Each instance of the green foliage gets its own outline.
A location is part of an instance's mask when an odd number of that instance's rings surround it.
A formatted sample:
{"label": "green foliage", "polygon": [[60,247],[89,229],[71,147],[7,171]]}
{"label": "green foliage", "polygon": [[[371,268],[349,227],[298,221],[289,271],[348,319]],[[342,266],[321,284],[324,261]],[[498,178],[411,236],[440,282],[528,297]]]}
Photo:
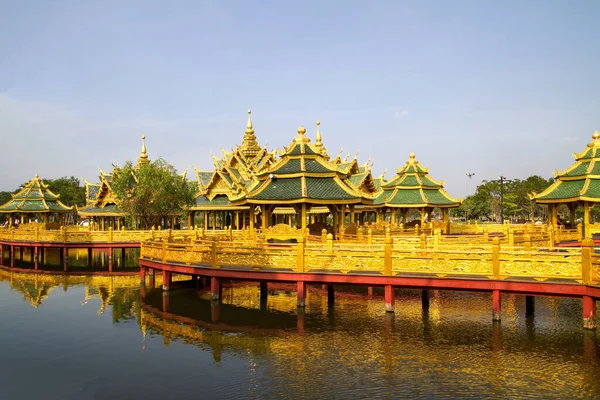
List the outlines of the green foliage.
{"label": "green foliage", "polygon": [[514,180],[504,181],[502,189],[498,180],[484,181],[477,188],[476,193],[464,199],[462,204],[453,215],[469,219],[478,219],[499,221],[502,208],[505,219],[511,219],[515,222],[522,222],[540,218],[545,218],[547,211],[546,207],[537,205],[535,202],[529,199],[529,195],[534,192],[539,193],[545,189],[553,183],[552,179],[547,180],[539,176],[535,175],[523,180],[516,179]]}
{"label": "green foliage", "polygon": [[85,196],[85,189],[81,184],[80,180],[72,176],[70,177],[63,177],[52,180],[45,179],[44,182],[53,193],[60,195],[60,201],[68,206],[84,206],[86,201]]}
{"label": "green foliage", "polygon": [[134,166],[129,160],[125,166],[114,171],[111,185],[121,209],[128,214],[139,218],[143,229],[149,229],[153,226],[158,226],[162,219],[175,215],[179,216],[187,212],[194,200],[195,186],[177,173],[174,167],[162,159],[158,159],[149,163]]}

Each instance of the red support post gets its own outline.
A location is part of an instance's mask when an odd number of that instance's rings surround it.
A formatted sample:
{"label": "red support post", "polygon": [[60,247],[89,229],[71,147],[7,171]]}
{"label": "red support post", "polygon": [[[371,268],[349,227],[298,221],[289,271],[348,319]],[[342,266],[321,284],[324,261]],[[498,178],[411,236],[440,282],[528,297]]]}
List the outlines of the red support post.
{"label": "red support post", "polygon": [[155,286],[155,270],[151,268],[149,268],[149,286],[150,288],[154,288]]}
{"label": "red support post", "polygon": [[162,285],[162,290],[164,291],[168,291],[170,290],[172,274],[170,272],[163,270]]}
{"label": "red support post", "polygon": [[146,271],[146,267],[140,267],[140,282],[145,284]]}
{"label": "red support post", "polygon": [[162,296],[162,311],[165,312],[169,312],[170,302],[170,293],[167,291],[163,291]]}
{"label": "red support post", "polygon": [[589,296],[583,296],[583,324],[585,329],[595,329],[596,327],[595,316],[596,318],[596,302],[594,298]]}
{"label": "red support post", "polygon": [[108,250],[108,271],[111,272],[113,271],[113,249],[114,248],[110,247],[106,250]]}
{"label": "red support post", "polygon": [[62,250],[62,251],[63,271],[66,272],[68,271],[68,249],[67,247],[63,247]]}
{"label": "red support post", "polygon": [[501,294],[500,290],[493,290],[492,293],[492,311],[493,321],[500,321],[501,317]]}
{"label": "red support post", "polygon": [[33,260],[34,264],[34,270],[38,270],[38,246],[34,246]]}
{"label": "red support post", "polygon": [[211,277],[211,300],[216,300],[217,302],[220,298],[220,282],[219,278],[215,277]]}
{"label": "red support post", "polygon": [[216,302],[211,302],[210,306],[211,314],[211,320],[213,323],[217,323],[219,321],[220,315],[220,305],[219,303],[215,301]]}
{"label": "red support post", "polygon": [[302,281],[298,281],[297,284],[297,307],[305,307],[306,293],[306,282]]}
{"label": "red support post", "polygon": [[373,288],[372,286],[368,286],[367,292],[368,296],[373,296]]}
{"label": "red support post", "polygon": [[395,298],[394,293],[394,289],[392,285],[385,285],[384,290],[384,294],[385,306],[386,312],[394,312],[394,302]]}

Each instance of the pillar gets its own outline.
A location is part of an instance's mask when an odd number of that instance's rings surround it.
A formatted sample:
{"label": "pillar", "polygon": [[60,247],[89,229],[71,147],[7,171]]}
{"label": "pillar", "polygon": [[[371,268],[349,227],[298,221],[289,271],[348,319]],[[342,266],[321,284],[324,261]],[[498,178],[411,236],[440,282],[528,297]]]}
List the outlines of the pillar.
{"label": "pillar", "polygon": [[172,276],[171,272],[165,271],[163,269],[162,284],[162,290],[165,291],[169,291],[170,289],[171,284]]}
{"label": "pillar", "polygon": [[145,267],[141,266],[140,267],[140,272],[139,270],[140,277],[140,281],[142,285],[145,285],[146,269]]}
{"label": "pillar", "polygon": [[371,286],[370,285],[367,289],[367,293],[369,297],[373,296],[373,287]]}
{"label": "pillar", "polygon": [[63,265],[63,271],[66,272],[68,271],[68,249],[67,247],[63,247],[62,249],[61,256],[62,254],[61,261]]}
{"label": "pillar", "polygon": [[10,268],[14,268],[14,258],[15,260],[14,246],[12,245],[11,244],[9,248],[10,250],[10,255],[9,253],[10,261]]}
{"label": "pillar", "polygon": [[108,251],[108,271],[111,272],[113,271],[113,248],[111,247],[107,249]]}
{"label": "pillar", "polygon": [[303,281],[298,281],[297,284],[297,307],[305,307],[306,295],[306,283]]}
{"label": "pillar", "polygon": [[38,246],[34,246],[33,259],[34,266],[34,270],[38,270]]}
{"label": "pillar", "polygon": [[211,322],[216,324],[219,320],[220,316],[220,303],[217,301],[212,301],[210,305],[211,313]]}
{"label": "pillar", "polygon": [[305,230],[307,226],[306,215],[306,204],[304,203],[302,204],[301,213],[301,221],[302,219],[300,226],[303,230],[303,231]]}
{"label": "pillar", "polygon": [[583,325],[585,329],[595,329],[596,327],[595,316],[596,318],[596,303],[594,298],[589,296],[583,296]]}
{"label": "pillar", "polygon": [[149,274],[149,286],[152,290],[155,286],[155,270],[151,268],[148,270]]}
{"label": "pillar", "polygon": [[590,209],[589,202],[585,201],[587,202],[584,202],[584,237],[587,238],[591,238],[590,231]]}
{"label": "pillar", "polygon": [[197,275],[192,275],[191,279],[192,285],[193,286],[195,291],[198,291],[199,289],[199,280]]}
{"label": "pillar", "polygon": [[219,278],[215,277],[211,277],[211,300],[215,301],[219,301],[220,299],[220,282]]}
{"label": "pillar", "polygon": [[162,311],[166,313],[167,312],[169,312],[170,304],[170,295],[169,291],[163,291],[162,294]]}
{"label": "pillar", "polygon": [[327,294],[328,304],[333,304],[335,300],[335,296],[334,287],[333,285],[327,285]]}
{"label": "pillar", "polygon": [[249,228],[251,233],[254,232],[254,222],[255,215],[254,210],[255,212],[255,207],[253,203],[250,208],[249,223]]}
{"label": "pillar", "polygon": [[526,315],[530,316],[534,315],[535,309],[535,297],[533,296],[526,296]]}
{"label": "pillar", "polygon": [[385,285],[384,290],[384,294],[385,306],[386,312],[394,312],[394,302],[395,298],[394,293],[394,289],[392,285]]}
{"label": "pillar", "polygon": [[0,266],[3,266],[4,264],[4,245],[2,244],[0,244]]}
{"label": "pillar", "polygon": [[426,289],[425,289],[421,291],[422,309],[423,311],[427,311],[429,310],[430,302],[430,291]]}
{"label": "pillar", "polygon": [[207,211],[203,211],[203,222],[205,232],[207,229],[208,231],[208,213]]}
{"label": "pillar", "polygon": [[492,313],[493,321],[500,321],[501,317],[501,292],[498,290],[493,290],[492,293]]}
{"label": "pillar", "polygon": [[268,283],[265,281],[261,281],[260,284],[260,299],[259,297],[260,305],[260,309],[262,310],[266,310],[267,308],[268,294]]}

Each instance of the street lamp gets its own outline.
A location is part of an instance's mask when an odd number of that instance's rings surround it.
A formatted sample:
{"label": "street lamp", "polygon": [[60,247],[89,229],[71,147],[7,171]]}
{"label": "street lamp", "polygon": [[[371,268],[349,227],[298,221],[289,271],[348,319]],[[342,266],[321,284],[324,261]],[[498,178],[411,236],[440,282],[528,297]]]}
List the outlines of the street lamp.
{"label": "street lamp", "polygon": [[471,184],[472,178],[475,174],[476,173],[466,173],[466,175],[469,179],[469,195],[472,195],[472,188]]}
{"label": "street lamp", "polygon": [[500,207],[501,205],[500,211],[501,223],[504,223],[503,206],[504,195],[503,184],[506,181],[508,181],[507,178],[502,175],[500,175],[499,174],[498,179],[500,182],[500,198],[501,202]]}

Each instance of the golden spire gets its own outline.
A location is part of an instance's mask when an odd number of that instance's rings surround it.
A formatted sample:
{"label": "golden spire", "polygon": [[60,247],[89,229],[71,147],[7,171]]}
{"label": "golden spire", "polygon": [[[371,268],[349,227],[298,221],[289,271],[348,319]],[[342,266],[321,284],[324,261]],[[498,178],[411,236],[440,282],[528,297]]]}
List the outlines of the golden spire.
{"label": "golden spire", "polygon": [[595,145],[600,145],[600,132],[598,132],[597,130],[593,132],[592,139],[594,140],[587,145],[591,147]]}
{"label": "golden spire", "polygon": [[410,153],[410,158],[408,162],[408,164],[412,164],[411,165],[416,163],[417,162],[415,158],[415,153]]}
{"label": "golden spire", "polygon": [[317,148],[321,148],[322,146],[322,138],[320,130],[320,121],[318,121],[316,122],[317,126],[316,141],[315,145]]}
{"label": "golden spire", "polygon": [[247,125],[245,133],[250,135],[254,133],[253,127],[251,119],[251,111],[249,108],[247,112],[248,114],[248,118]]}
{"label": "golden spire", "polygon": [[142,135],[142,145],[140,157],[138,159],[138,164],[146,164],[149,162],[146,148],[145,141],[145,137],[146,136]]}
{"label": "golden spire", "polygon": [[251,118],[251,111],[249,108],[247,112],[248,114],[248,119],[246,128],[245,133],[241,147],[242,154],[247,157],[250,156],[254,156],[260,151],[260,147],[257,142],[252,123]]}

